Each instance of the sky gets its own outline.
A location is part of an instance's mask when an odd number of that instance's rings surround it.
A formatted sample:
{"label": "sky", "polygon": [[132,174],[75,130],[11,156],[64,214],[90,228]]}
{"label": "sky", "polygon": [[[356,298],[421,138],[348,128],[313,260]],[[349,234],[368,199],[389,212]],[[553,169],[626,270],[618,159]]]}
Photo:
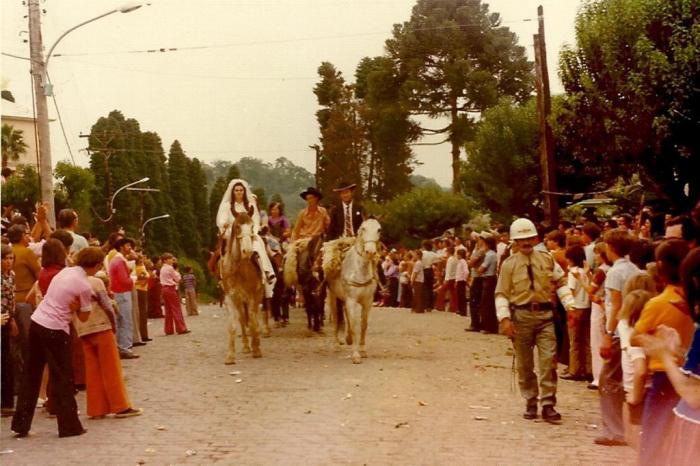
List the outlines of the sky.
{"label": "sky", "polygon": [[[313,172],[314,153],[308,146],[318,142],[319,132],[315,116],[318,107],[312,89],[318,79],[316,71],[322,61],[331,61],[351,82],[356,65],[363,57],[381,55],[393,24],[408,20],[416,0],[151,0],[151,4],[126,14],[116,13],[70,32],[55,49],[49,68],[56,99],[76,164],[86,166],[89,161],[84,137],[97,119],[115,109],[140,122],[142,131],[156,131],[162,138],[166,152],[174,139],[179,139],[188,155],[204,161],[237,160],[247,155],[271,162],[281,155]],[[544,7],[548,62],[552,93],[560,93],[562,88],[557,76],[557,58],[563,44],[575,44],[574,20],[581,0],[489,0],[490,10],[502,14],[503,24],[515,32],[533,60],[532,37],[537,28],[536,13],[538,4]],[[119,0],[43,0],[42,32],[46,50],[67,28],[123,5]],[[20,0],[2,0],[2,52],[28,57],[26,8]],[[450,150],[447,144],[436,146],[420,146],[413,148],[420,164],[414,173],[434,178],[445,187],[451,185]],[[2,82],[12,91],[19,106],[32,109],[29,62],[2,55],[1,66]],[[52,163],[71,158],[57,120],[51,124]],[[144,50],[179,48],[179,50],[146,54]],[[49,101],[51,119],[56,117],[53,102]]]}

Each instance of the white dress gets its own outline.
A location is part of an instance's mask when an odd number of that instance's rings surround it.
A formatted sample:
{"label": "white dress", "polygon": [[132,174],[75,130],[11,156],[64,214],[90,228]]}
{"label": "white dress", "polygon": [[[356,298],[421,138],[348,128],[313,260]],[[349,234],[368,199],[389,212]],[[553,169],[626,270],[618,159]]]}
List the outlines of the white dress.
{"label": "white dress", "polygon": [[[265,286],[265,297],[271,299],[276,279],[273,268],[265,247],[265,243],[259,235],[259,231],[261,226],[261,219],[256,200],[254,196],[251,192],[247,182],[239,179],[235,179],[230,182],[221,202],[217,215],[216,222],[220,233],[225,234],[225,237],[229,237],[231,227],[235,221],[231,206],[231,195],[234,185],[240,183],[245,187],[248,198],[249,205],[253,207],[253,213],[252,217],[255,235],[253,242],[253,249],[258,255],[260,265],[264,273],[263,282]],[[238,213],[246,213],[245,205],[241,202],[234,202],[233,209]]]}

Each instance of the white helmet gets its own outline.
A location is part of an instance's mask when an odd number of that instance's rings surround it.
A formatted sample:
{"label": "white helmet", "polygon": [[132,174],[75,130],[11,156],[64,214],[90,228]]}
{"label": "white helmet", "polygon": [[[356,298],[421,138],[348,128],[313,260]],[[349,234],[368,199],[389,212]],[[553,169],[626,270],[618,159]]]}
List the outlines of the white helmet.
{"label": "white helmet", "polygon": [[510,229],[510,239],[514,240],[521,239],[533,238],[538,236],[537,230],[534,224],[531,220],[524,218],[518,218],[511,224]]}

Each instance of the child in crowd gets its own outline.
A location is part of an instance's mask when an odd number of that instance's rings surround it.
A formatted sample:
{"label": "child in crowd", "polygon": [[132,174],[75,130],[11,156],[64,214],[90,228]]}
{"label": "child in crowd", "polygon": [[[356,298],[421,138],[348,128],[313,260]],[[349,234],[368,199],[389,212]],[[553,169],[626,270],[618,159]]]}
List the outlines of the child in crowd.
{"label": "child in crowd", "polygon": [[186,302],[187,315],[192,316],[199,315],[197,304],[196,278],[192,272],[192,266],[186,266],[184,270],[184,274],[182,278],[182,282],[184,287]]}
{"label": "child in crowd", "polygon": [[590,380],[592,371],[591,364],[590,335],[591,303],[587,291],[589,283],[589,278],[584,269],[585,255],[584,249],[579,245],[570,247],[566,250],[565,255],[568,265],[568,286],[571,290],[574,300],[573,308],[567,312],[568,333],[569,339],[569,363],[568,374],[562,377],[563,379],[576,380]]}

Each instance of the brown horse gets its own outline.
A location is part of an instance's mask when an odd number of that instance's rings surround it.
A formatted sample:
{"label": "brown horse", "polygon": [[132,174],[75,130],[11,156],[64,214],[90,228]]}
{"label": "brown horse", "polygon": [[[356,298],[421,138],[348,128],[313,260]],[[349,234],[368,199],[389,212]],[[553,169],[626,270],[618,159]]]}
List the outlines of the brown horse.
{"label": "brown horse", "polygon": [[223,256],[219,264],[227,307],[230,311],[228,355],[225,360],[225,364],[235,364],[235,345],[237,330],[240,326],[242,338],[243,352],[252,352],[248,339],[249,333],[252,341],[252,351],[254,359],[261,357],[259,328],[258,327],[258,316],[264,293],[264,287],[262,281],[262,273],[253,254],[253,243],[255,236],[253,222],[250,216],[244,212],[236,215],[230,238],[227,242]]}
{"label": "brown horse", "polygon": [[322,282],[322,271],[320,266],[321,250],[323,243],[323,237],[315,237],[297,240],[291,244],[284,261],[284,280],[286,288],[298,285],[301,289],[304,299],[308,328],[320,333],[323,322],[323,305],[325,297],[325,291]]}

